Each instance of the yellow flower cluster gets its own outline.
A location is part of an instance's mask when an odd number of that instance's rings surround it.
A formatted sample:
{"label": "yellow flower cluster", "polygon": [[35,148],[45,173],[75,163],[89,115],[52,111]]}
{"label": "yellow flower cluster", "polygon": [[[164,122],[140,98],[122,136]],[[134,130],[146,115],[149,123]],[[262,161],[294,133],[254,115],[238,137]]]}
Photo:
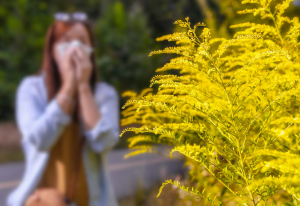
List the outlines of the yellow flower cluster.
{"label": "yellow flower cluster", "polygon": [[[255,15],[260,15],[262,19],[266,19],[267,24],[259,24],[248,22],[231,26],[240,29],[231,39],[219,38],[211,40],[211,32],[209,28],[203,28],[201,34],[198,33],[198,27],[204,27],[204,23],[199,23],[192,27],[188,18],[174,22],[187,31],[178,32],[158,38],[158,41],[166,40],[175,42],[177,46],[151,52],[149,56],[165,53],[178,55],[163,67],[155,70],[162,73],[153,77],[149,87],[140,94],[131,91],[124,93],[123,97],[129,97],[128,102],[124,105],[122,125],[130,127],[121,132],[134,131],[137,135],[129,139],[129,146],[136,150],[128,156],[149,152],[155,152],[157,144],[171,145],[173,149],[170,153],[178,152],[184,155],[187,163],[191,167],[190,174],[193,181],[199,189],[190,189],[170,180],[164,182],[158,194],[166,184],[172,184],[194,195],[202,197],[202,205],[280,205],[286,203],[297,206],[300,202],[300,174],[297,169],[300,162],[300,137],[299,133],[300,125],[299,113],[300,109],[300,76],[299,47],[300,25],[297,16],[291,20],[283,14],[291,1],[286,0],[276,5],[270,0],[243,0],[242,4],[251,3],[259,7],[244,10],[238,13],[251,13]],[[165,74],[170,70],[176,70],[178,75]],[[290,29],[285,32],[281,32],[284,23]],[[209,193],[213,193],[214,199],[211,199]]]}

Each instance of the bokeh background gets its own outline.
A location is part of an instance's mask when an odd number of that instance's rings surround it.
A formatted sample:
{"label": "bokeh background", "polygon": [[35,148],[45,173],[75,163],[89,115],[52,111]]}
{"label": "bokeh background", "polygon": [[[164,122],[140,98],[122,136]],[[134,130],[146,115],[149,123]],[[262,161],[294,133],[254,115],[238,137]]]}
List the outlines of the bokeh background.
{"label": "bokeh background", "polygon": [[144,87],[148,86],[151,77],[155,69],[158,65],[162,65],[166,61],[166,57],[162,57],[147,58],[149,52],[162,47],[160,44],[155,42],[156,37],[172,32],[173,28],[172,22],[177,19],[182,18],[188,15],[195,21],[204,19],[203,18],[196,0],[187,1],[185,0],[153,0],[149,1],[145,0],[138,1],[132,0],[121,1],[105,0],[63,0],[44,0],[40,1],[24,0],[5,0],[0,2],[0,81],[0,121],[12,120],[14,116],[14,103],[15,91],[20,81],[24,76],[36,73],[40,69],[41,65],[45,35],[48,27],[53,21],[53,15],[59,11],[67,12],[82,11],[86,12],[93,24],[96,43],[97,65],[99,69],[100,79],[112,84],[121,93],[126,90],[139,90]]}
{"label": "bokeh background", "polygon": [[[53,15],[57,12],[69,12],[82,11],[87,13],[93,25],[96,44],[96,51],[99,79],[113,85],[121,95],[125,90],[133,90],[138,92],[149,85],[149,81],[155,74],[155,69],[164,65],[172,56],[166,55],[147,57],[151,51],[173,45],[168,42],[156,42],[155,38],[179,30],[173,24],[174,20],[183,19],[188,16],[192,23],[205,22],[211,30],[214,37],[230,38],[234,32],[229,26],[238,23],[247,21],[257,17],[250,15],[239,15],[235,13],[243,8],[238,0],[1,0],[0,5],[0,163],[24,160],[20,145],[20,135],[15,124],[14,113],[15,92],[19,83],[25,76],[34,74],[40,70],[42,61],[44,42],[47,29],[53,21]],[[295,0],[287,12],[287,16],[300,16],[300,0]],[[175,191],[170,190],[163,200],[156,200],[155,205],[175,205],[176,198],[167,196]],[[147,205],[146,201],[155,196],[158,188],[154,188],[154,194],[146,196],[142,193],[137,193],[135,203],[140,201],[140,205]],[[126,148],[126,137],[120,140],[116,148]],[[120,108],[126,101],[120,98]]]}

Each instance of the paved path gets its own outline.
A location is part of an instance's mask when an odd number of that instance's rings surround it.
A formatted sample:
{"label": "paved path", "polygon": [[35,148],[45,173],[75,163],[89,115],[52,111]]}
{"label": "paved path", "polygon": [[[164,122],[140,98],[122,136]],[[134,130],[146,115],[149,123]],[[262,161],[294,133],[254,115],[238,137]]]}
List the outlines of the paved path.
{"label": "paved path", "polygon": [[[156,183],[160,183],[166,179],[175,178],[175,176],[183,173],[183,161],[171,159],[169,157],[165,157],[153,154],[145,154],[126,159],[124,161],[124,155],[128,153],[128,149],[114,150],[108,154],[109,169],[111,173],[112,182],[117,196],[119,198],[134,194],[137,188],[141,185],[146,189]],[[13,188],[17,186],[22,176],[24,169],[24,163],[20,162],[18,163],[9,163],[0,165],[0,206],[4,206],[6,197]]]}

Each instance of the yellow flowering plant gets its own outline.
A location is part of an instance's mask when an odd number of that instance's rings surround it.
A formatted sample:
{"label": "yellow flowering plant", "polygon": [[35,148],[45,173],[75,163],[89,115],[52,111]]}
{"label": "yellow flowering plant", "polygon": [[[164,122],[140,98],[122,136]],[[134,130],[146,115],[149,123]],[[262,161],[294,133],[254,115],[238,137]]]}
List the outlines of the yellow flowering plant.
{"label": "yellow flowering plant", "polygon": [[[260,15],[262,19],[266,19],[267,24],[259,24],[249,22],[231,26],[244,29],[237,32],[232,39],[218,38],[211,38],[210,29],[205,27],[205,23],[199,23],[192,26],[188,18],[174,22],[185,30],[158,38],[158,42],[165,40],[176,42],[175,46],[152,52],[149,55],[167,53],[178,55],[156,71],[163,73],[152,78],[150,86],[140,94],[130,91],[126,92],[122,95],[129,98],[124,106],[122,123],[123,127],[134,124],[141,126],[125,128],[121,135],[128,131],[133,131],[137,135],[129,139],[129,147],[135,150],[127,156],[140,154],[146,152],[155,152],[156,144],[164,144],[172,147],[171,158],[174,152],[182,153],[191,169],[190,173],[192,189],[176,181],[168,180],[162,185],[159,195],[166,184],[172,184],[198,197],[204,205],[298,205],[300,201],[300,177],[298,169],[300,162],[299,108],[300,104],[299,73],[299,47],[300,25],[298,17],[291,19],[283,15],[285,11],[289,6],[291,0],[285,0],[275,5],[272,0],[243,0],[242,4],[248,3],[257,5],[257,8],[248,9],[238,12]],[[171,70],[177,71],[178,75],[166,73]],[[283,26],[289,28],[283,31]]]}

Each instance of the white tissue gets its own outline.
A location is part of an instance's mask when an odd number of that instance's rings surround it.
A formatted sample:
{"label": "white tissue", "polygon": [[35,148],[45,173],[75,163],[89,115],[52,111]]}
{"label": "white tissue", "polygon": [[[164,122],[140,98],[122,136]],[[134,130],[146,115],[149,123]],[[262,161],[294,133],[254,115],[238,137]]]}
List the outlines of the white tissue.
{"label": "white tissue", "polygon": [[58,44],[57,47],[59,53],[61,57],[63,57],[66,51],[71,47],[81,47],[83,51],[84,52],[88,55],[89,55],[93,52],[93,48],[92,48],[88,46],[87,46],[80,41],[78,40],[74,40],[70,42],[63,42]]}

